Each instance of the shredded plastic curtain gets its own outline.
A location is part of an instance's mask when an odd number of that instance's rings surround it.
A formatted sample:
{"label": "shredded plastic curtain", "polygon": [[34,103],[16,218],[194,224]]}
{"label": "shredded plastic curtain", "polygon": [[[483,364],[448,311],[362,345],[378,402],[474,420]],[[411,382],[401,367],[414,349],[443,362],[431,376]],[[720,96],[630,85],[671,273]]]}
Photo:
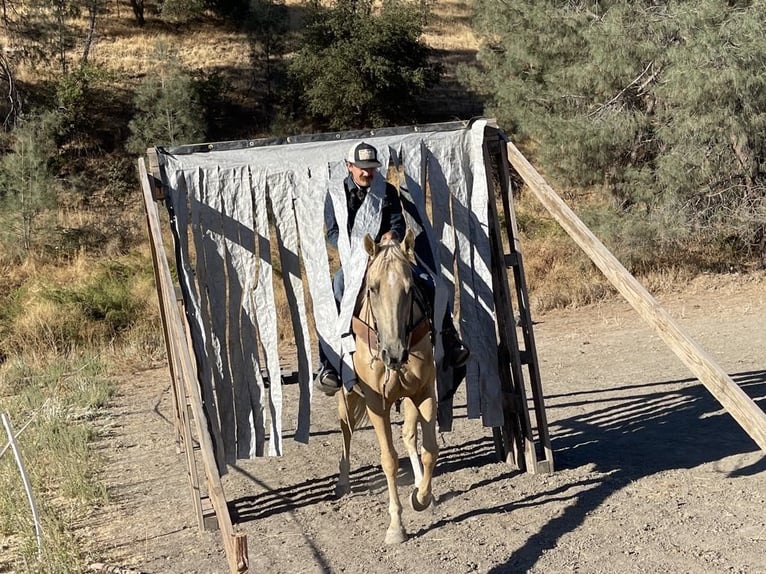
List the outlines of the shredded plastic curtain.
{"label": "shredded plastic curtain", "polygon": [[[345,217],[342,182],[347,173],[343,159],[352,139],[173,154],[158,149],[173,234],[180,281],[202,395],[216,447],[216,458],[230,464],[241,458],[282,454],[282,391],[272,255],[278,253],[282,285],[290,309],[290,325],[279,326],[292,331],[297,348],[300,395],[297,418],[296,441],[309,440],[313,359],[308,326],[308,296],[320,344],[338,367],[350,368],[350,320],[353,304],[362,280],[367,257],[360,245],[362,233],[353,233],[339,242],[339,252],[346,279],[346,292],[339,311],[335,304],[323,225],[324,202],[329,193],[341,221]],[[390,180],[389,162],[398,169],[393,180],[398,184],[408,225],[417,233],[421,262],[433,271],[437,288],[435,316],[439,318],[459,294],[461,334],[472,352],[466,374],[468,417],[481,419],[486,426],[500,426],[503,420],[498,367],[487,214],[488,190],[482,149],[485,120],[463,129],[364,137],[379,150],[381,178]],[[360,209],[354,229],[376,228],[373,192],[369,208]],[[440,408],[440,427],[451,429],[451,398],[448,409]],[[437,386],[452,385],[440,368]],[[444,352],[437,337],[436,362]],[[269,374],[267,389],[261,372]]]}

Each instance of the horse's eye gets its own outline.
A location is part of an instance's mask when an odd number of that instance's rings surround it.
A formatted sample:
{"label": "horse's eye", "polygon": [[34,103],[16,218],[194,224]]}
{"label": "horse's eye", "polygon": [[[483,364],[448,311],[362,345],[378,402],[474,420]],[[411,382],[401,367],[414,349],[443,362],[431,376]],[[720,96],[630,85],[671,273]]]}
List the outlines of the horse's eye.
{"label": "horse's eye", "polygon": [[379,284],[377,283],[373,283],[375,284],[370,284],[369,289],[372,294],[377,295],[379,291]]}

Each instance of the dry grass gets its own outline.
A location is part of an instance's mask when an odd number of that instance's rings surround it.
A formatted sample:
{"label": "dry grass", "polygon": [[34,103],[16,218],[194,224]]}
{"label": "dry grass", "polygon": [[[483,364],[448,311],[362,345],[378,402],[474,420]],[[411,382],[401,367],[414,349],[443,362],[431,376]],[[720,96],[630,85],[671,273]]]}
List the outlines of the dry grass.
{"label": "dry grass", "polygon": [[247,69],[249,65],[249,48],[245,34],[222,29],[220,23],[211,20],[195,25],[194,33],[177,33],[157,25],[149,24],[143,29],[133,28],[129,34],[106,34],[97,44],[93,52],[93,62],[119,74],[134,78],[154,72],[158,66],[156,51],[158,45],[172,46],[184,66],[193,70]]}
{"label": "dry grass", "polygon": [[[155,67],[155,46],[159,43],[174,47],[185,67],[197,70],[229,70],[246,69],[250,66],[248,41],[245,34],[234,30],[227,30],[219,20],[211,17],[194,25],[189,30],[177,31],[160,23],[150,15],[147,19],[147,25],[142,29],[137,28],[130,13],[118,5],[110,5],[110,14],[103,21],[103,29],[92,51],[93,61],[118,74],[136,77],[151,72]],[[431,16],[425,30],[424,41],[434,49],[447,51],[474,52],[478,49],[478,41],[470,27],[470,18],[474,2],[470,0],[446,0],[432,3]],[[287,7],[301,7],[303,0],[286,0]],[[299,29],[303,23],[295,16],[291,25]]]}
{"label": "dry grass", "polygon": [[472,0],[433,1],[431,11],[431,17],[425,29],[424,40],[432,49],[450,51],[464,51],[475,52],[479,46],[478,39],[471,28],[471,18],[474,4]]}

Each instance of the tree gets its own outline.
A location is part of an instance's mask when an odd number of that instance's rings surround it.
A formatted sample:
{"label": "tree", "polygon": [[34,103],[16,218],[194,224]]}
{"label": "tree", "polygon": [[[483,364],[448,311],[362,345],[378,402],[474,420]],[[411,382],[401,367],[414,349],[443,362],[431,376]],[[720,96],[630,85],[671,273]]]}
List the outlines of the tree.
{"label": "tree", "polygon": [[[478,0],[474,25],[483,40],[476,69],[462,71],[464,80],[487,98],[487,114],[498,118],[517,140],[536,142],[537,161],[560,185],[604,189],[624,227],[649,240],[655,249],[675,249],[679,241],[722,245],[734,238],[746,246],[762,235],[764,216],[766,89],[766,24],[763,19],[764,1],[736,2],[701,0],[680,3],[620,0],[558,3],[526,0],[504,3]],[[615,228],[612,236],[626,240],[626,235]]]}
{"label": "tree", "polygon": [[199,98],[199,92],[191,75],[183,69],[174,54],[163,44],[157,46],[155,60],[158,64],[153,73],[148,75],[138,88],[135,97],[136,113],[129,123],[131,134],[126,147],[132,153],[143,155],[149,145],[178,145],[202,141],[205,135],[205,114]]}
{"label": "tree", "polygon": [[335,129],[345,129],[366,126],[374,127],[415,121],[417,117],[417,97],[429,86],[438,81],[440,69],[429,61],[429,49],[420,39],[422,32],[422,16],[419,5],[401,0],[384,0],[379,10],[373,10],[373,0],[336,0],[329,10],[314,2],[301,49],[290,63],[289,72],[300,95],[299,106],[320,126]]}
{"label": "tree", "polygon": [[264,87],[258,93],[265,93],[262,108],[264,118],[273,119],[275,105],[278,101],[277,94],[277,89],[284,84],[284,78],[285,74],[283,57],[286,51],[286,37],[289,27],[289,16],[283,0],[251,0],[248,14],[244,21],[250,45],[251,62],[253,67],[253,84],[257,87]]}
{"label": "tree", "polygon": [[129,0],[130,5],[133,12],[136,23],[139,27],[143,27],[145,24],[145,5],[144,0]]}
{"label": "tree", "polygon": [[674,13],[681,40],[668,54],[669,62],[668,70],[656,92],[662,104],[658,114],[658,134],[665,151],[658,159],[656,169],[658,184],[664,188],[676,190],[676,201],[696,231],[735,242],[746,251],[755,250],[766,256],[763,233],[766,220],[766,23],[763,18],[766,2],[754,2],[732,8],[721,2],[703,1],[694,6],[679,6]]}
{"label": "tree", "polygon": [[42,115],[29,117],[21,121],[11,135],[10,151],[0,159],[0,212],[3,244],[9,249],[14,245],[20,245],[26,254],[32,249],[37,220],[42,213],[55,207],[57,203],[57,183],[48,167],[52,159],[56,154],[56,148],[52,136],[52,125],[57,122],[55,113],[49,112]]}

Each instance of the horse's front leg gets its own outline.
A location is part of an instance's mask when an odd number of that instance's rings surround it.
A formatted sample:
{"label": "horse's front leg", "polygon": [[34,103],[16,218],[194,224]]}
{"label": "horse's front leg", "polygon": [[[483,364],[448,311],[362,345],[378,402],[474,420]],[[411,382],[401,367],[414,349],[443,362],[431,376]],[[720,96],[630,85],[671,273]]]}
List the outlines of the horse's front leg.
{"label": "horse's front leg", "polygon": [[341,456],[339,462],[339,475],[335,490],[336,497],[341,497],[350,492],[350,445],[353,432],[359,421],[356,420],[358,409],[357,403],[362,400],[356,393],[348,393],[343,389],[336,394],[338,403],[338,416],[342,433],[342,447]]}
{"label": "horse's front leg", "polygon": [[377,395],[370,401],[368,397],[367,405],[369,418],[377,436],[381,452],[381,464],[386,477],[388,487],[390,524],[386,533],[385,544],[397,544],[406,540],[406,534],[401,521],[402,507],[399,498],[396,483],[396,478],[399,466],[397,454],[393,445],[390,417],[390,405],[385,405],[381,396]]}
{"label": "horse's front leg", "polygon": [[410,398],[403,399],[405,417],[402,429],[402,438],[409,457],[413,473],[415,487],[419,485],[423,477],[423,471],[420,456],[418,450],[418,426],[419,412],[417,408]]}
{"label": "horse's front leg", "polygon": [[436,401],[434,396],[432,392],[418,404],[417,409],[422,428],[422,434],[423,450],[422,454],[423,472],[422,478],[418,484],[410,499],[412,508],[417,511],[423,511],[432,503],[433,499],[431,486],[434,471],[439,452],[436,434]]}

